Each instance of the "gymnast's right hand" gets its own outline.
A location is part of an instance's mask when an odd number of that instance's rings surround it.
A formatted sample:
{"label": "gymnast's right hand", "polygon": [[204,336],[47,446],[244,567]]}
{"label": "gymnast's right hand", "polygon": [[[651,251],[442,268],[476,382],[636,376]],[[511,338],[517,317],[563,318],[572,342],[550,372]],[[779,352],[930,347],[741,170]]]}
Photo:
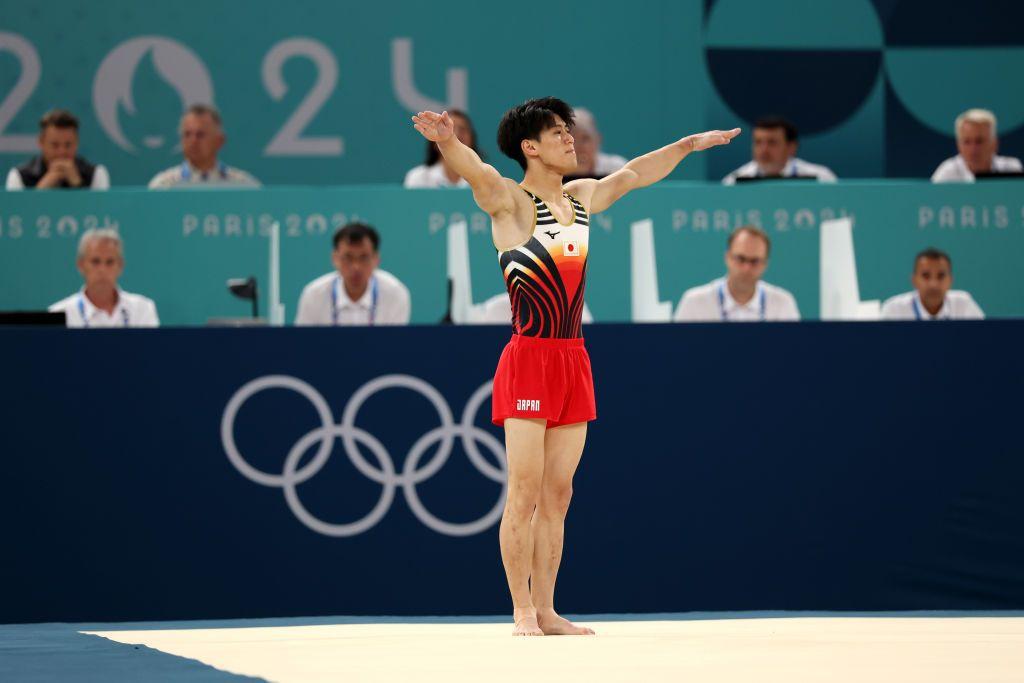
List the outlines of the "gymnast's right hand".
{"label": "gymnast's right hand", "polygon": [[423,111],[412,117],[415,129],[421,133],[428,140],[434,142],[442,142],[446,141],[452,137],[454,133],[454,125],[446,110],[440,114],[428,111]]}

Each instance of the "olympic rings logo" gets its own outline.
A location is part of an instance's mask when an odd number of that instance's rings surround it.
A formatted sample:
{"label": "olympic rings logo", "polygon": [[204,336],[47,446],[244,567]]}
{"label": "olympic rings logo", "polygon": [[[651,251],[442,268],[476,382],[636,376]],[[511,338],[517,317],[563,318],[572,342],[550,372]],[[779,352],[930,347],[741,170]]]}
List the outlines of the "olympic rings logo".
{"label": "olympic rings logo", "polygon": [[[507,486],[506,454],[501,442],[490,433],[474,424],[479,407],[492,393],[492,382],[486,382],[472,394],[458,423],[454,421],[450,406],[440,392],[424,380],[408,375],[393,374],[379,377],[366,383],[353,394],[343,411],[341,422],[337,425],[325,398],[308,383],[288,375],[269,375],[252,380],[236,391],[227,404],[221,422],[221,439],[229,460],[242,475],[257,484],[282,489],[288,506],[302,523],[315,532],[334,537],[355,536],[371,529],[388,513],[399,486],[411,510],[422,523],[438,533],[453,536],[467,536],[479,533],[495,524],[501,518]],[[241,454],[234,439],[234,425],[239,410],[248,399],[261,391],[273,388],[289,389],[307,397],[319,416],[321,425],[301,437],[287,453],[280,475],[264,472],[250,465]],[[336,438],[341,439],[345,454],[360,473],[382,486],[380,498],[371,511],[359,520],[349,523],[330,523],[317,518],[303,506],[296,487],[314,476],[328,463]],[[437,473],[449,459],[456,436],[460,439],[469,461],[487,478],[501,485],[501,491],[495,506],[481,518],[467,523],[455,523],[442,520],[425,508],[417,493],[416,486]],[[419,393],[432,403],[441,423],[423,435],[413,444],[399,473],[389,452],[375,436],[355,425],[356,416],[367,399],[381,390],[403,388]],[[496,457],[499,466],[493,465],[477,448],[479,441]],[[303,454],[317,442],[317,450],[307,464],[299,468]],[[440,444],[433,458],[419,466],[424,455],[433,444]],[[358,445],[364,446],[376,461],[376,466],[364,457]]]}

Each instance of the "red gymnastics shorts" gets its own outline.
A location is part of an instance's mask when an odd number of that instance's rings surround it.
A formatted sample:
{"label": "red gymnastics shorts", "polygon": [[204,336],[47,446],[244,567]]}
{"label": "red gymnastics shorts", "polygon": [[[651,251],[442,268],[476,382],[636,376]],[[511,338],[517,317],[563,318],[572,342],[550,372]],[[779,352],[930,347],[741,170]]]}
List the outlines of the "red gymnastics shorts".
{"label": "red gymnastics shorts", "polygon": [[492,402],[492,422],[501,427],[507,418],[546,419],[549,428],[596,419],[596,406],[590,359],[582,338],[554,339],[514,335],[500,357],[494,380]]}

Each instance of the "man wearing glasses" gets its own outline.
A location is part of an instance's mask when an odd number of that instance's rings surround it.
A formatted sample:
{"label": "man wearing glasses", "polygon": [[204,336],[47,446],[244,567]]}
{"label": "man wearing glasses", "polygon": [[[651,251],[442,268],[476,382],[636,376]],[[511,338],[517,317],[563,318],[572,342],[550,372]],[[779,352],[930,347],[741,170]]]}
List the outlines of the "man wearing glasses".
{"label": "man wearing glasses", "polygon": [[707,322],[717,321],[731,322],[800,321],[800,316],[796,301],[791,293],[779,287],[763,282],[761,278],[767,266],[770,253],[770,239],[764,231],[754,226],[742,226],[729,235],[725,257],[727,276],[685,292],[673,317],[674,321]]}
{"label": "man wearing glasses", "polygon": [[410,294],[406,286],[393,275],[379,268],[380,258],[380,237],[374,227],[354,221],[338,229],[333,236],[332,260],[335,270],[314,280],[305,287],[301,295],[295,325],[333,326],[346,325],[406,325],[410,319]]}

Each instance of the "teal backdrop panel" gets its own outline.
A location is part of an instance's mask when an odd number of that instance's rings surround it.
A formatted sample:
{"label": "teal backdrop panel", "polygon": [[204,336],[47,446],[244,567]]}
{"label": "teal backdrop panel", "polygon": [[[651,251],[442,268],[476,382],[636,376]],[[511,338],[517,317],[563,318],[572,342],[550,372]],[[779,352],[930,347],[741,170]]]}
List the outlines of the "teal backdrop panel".
{"label": "teal backdrop panel", "polygon": [[[0,310],[42,308],[81,286],[74,264],[77,238],[87,227],[116,227],[125,238],[127,264],[122,286],[154,298],[165,325],[204,324],[208,318],[247,315],[247,305],[226,292],[227,278],[257,275],[265,296],[269,256],[268,227],[277,220],[281,226],[281,294],[291,321],[302,286],[330,269],[331,236],[335,228],[356,217],[377,226],[382,235],[382,265],[410,287],[414,323],[435,323],[446,313],[447,229],[452,222],[467,221],[474,301],[479,302],[504,290],[486,216],[475,207],[469,190],[408,191],[397,188],[368,186],[343,188],[282,188],[259,191],[189,191],[150,193],[143,190],[117,190],[106,193],[9,193],[0,206]],[[722,275],[726,236],[736,226],[749,223],[765,227],[774,243],[766,280],[792,290],[806,319],[818,316],[820,220],[847,215],[855,220],[854,239],[862,299],[881,299],[909,289],[913,255],[929,245],[947,250],[953,256],[955,286],[969,290],[990,317],[1024,316],[1024,290],[1019,271],[1019,255],[1024,252],[1024,194],[1018,181],[1002,181],[976,185],[936,186],[920,182],[847,182],[834,185],[767,183],[727,188],[712,184],[666,183],[634,193],[593,219],[587,301],[597,321],[623,321],[631,319],[630,225],[638,220],[653,219],[660,299],[676,303],[685,290]]]}
{"label": "teal backdrop panel", "polygon": [[[228,138],[222,158],[273,185],[394,184],[423,159],[425,144],[409,126],[409,114],[424,108],[461,108],[471,113],[485,154],[506,175],[519,170],[496,150],[495,131],[503,111],[526,98],[552,94],[593,110],[602,129],[605,150],[632,158],[699,129],[745,127],[766,114],[786,115],[800,128],[800,157],[829,166],[841,177],[929,177],[941,161],[956,153],[952,120],[968,107],[989,107],[998,115],[1001,153],[1024,157],[1024,88],[1018,87],[1024,58],[1024,3],[986,0],[667,0],[565,2],[550,8],[454,0],[441,6],[389,0],[361,3],[308,0],[181,0],[171,3],[144,3],[134,0],[19,2],[0,0],[0,166],[11,167],[34,153],[38,118],[51,107],[68,107],[82,119],[81,152],[109,168],[115,186],[139,185],[180,160],[175,129],[185,104],[212,101],[223,110]],[[724,151],[686,163],[672,176],[678,180],[718,179],[750,158],[749,134]]]}
{"label": "teal backdrop panel", "polygon": [[[221,158],[256,175],[265,184],[304,185],[401,182],[407,170],[423,162],[425,142],[412,128],[409,115],[423,108],[459,108],[471,113],[485,154],[506,174],[519,168],[497,152],[496,127],[506,108],[532,97],[552,95],[591,109],[606,128],[609,151],[633,157],[695,131],[703,125],[701,42],[702,3],[698,0],[646,0],[637,5],[603,0],[545,8],[455,0],[442,6],[386,0],[371,3],[249,0],[183,0],[171,3],[141,3],[136,0],[61,0],[45,5],[2,0],[0,16],[0,98],[5,97],[11,117],[0,122],[0,163],[9,168],[34,152],[38,118],[47,109],[66,106],[82,118],[81,151],[88,159],[108,165],[114,185],[144,185],[156,172],[180,162],[175,128],[185,103],[211,100],[222,110],[228,139]],[[679,178],[703,178],[702,160],[680,170]]]}

